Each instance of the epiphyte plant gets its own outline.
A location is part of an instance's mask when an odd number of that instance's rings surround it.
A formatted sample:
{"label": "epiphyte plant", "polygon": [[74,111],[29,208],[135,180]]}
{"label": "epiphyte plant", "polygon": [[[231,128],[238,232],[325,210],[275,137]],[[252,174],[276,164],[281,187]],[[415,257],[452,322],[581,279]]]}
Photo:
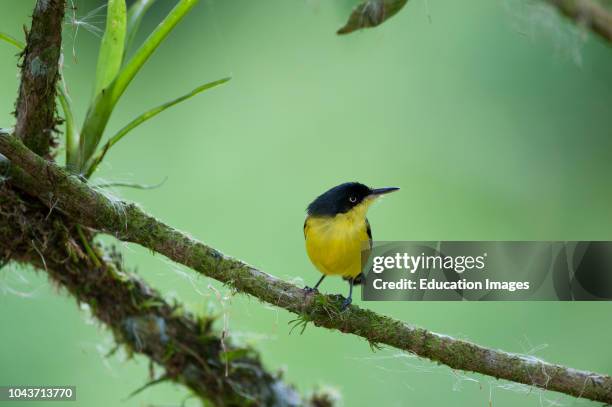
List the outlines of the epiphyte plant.
{"label": "epiphyte plant", "polygon": [[[106,24],[100,45],[94,84],[93,98],[89,104],[82,126],[78,126],[67,92],[63,85],[63,80],[59,83],[57,93],[63,112],[65,124],[65,155],[66,168],[71,172],[87,179],[92,176],[110,149],[136,127],[165,110],[200,93],[230,81],[229,77],[206,83],[181,96],[146,111],[135,118],[114,134],[106,138],[105,144],[101,146],[107,124],[117,104],[128,86],[151,56],[173,29],[193,8],[200,0],[180,0],[128,59],[127,56],[134,43],[137,31],[144,16],[156,0],[137,0],[128,8],[125,0],[108,0],[107,7]],[[20,41],[5,33],[0,33],[1,39],[23,50],[24,46]]]}

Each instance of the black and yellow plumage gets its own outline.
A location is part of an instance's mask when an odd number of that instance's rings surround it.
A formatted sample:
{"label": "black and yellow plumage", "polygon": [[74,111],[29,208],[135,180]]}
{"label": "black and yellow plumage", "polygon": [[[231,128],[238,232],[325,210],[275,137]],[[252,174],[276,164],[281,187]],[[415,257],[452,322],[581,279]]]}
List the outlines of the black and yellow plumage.
{"label": "black and yellow plumage", "polygon": [[359,284],[361,280],[361,259],[362,251],[371,249],[372,235],[370,226],[367,216],[368,207],[381,195],[400,189],[396,187],[373,189],[356,182],[348,182],[330,189],[315,199],[307,208],[307,215],[304,225],[304,233],[307,253],[312,263],[323,275],[313,288],[305,288],[310,291],[316,290],[326,276],[331,275],[341,276],[349,282],[350,288],[349,295],[342,307],[349,306],[352,300],[352,289],[354,284]]}

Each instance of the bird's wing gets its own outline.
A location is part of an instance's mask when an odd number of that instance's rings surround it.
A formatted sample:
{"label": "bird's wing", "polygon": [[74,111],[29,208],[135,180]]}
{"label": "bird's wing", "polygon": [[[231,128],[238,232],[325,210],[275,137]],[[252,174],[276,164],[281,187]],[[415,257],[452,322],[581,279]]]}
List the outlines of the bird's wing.
{"label": "bird's wing", "polygon": [[[363,250],[361,254],[362,256],[362,264],[365,264],[370,255],[372,247],[372,234],[370,224],[367,217],[365,221],[366,225],[366,231],[368,236],[369,242],[369,246],[368,250]],[[363,272],[357,276],[353,278],[353,284],[357,285],[364,284],[365,278]],[[349,278],[343,278],[346,280]]]}
{"label": "bird's wing", "polygon": [[367,218],[366,217],[366,222],[367,234],[369,238],[369,247],[371,250],[372,246],[372,241],[373,241],[371,229],[370,224]]}

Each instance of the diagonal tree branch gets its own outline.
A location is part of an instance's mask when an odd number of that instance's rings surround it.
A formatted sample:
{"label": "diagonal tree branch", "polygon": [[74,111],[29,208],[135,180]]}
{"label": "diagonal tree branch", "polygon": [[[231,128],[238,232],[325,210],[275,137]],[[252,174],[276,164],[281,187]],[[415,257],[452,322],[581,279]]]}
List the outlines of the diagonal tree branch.
{"label": "diagonal tree branch", "polygon": [[61,52],[61,37],[65,0],[38,0],[33,12],[31,28],[27,35],[27,43],[23,56],[23,62],[21,66],[21,82],[16,107],[17,121],[15,131],[28,147],[41,156],[48,156],[51,148],[56,145],[53,134],[55,123],[55,107],[56,85],[59,76],[58,72],[59,60]]}
{"label": "diagonal tree branch", "polygon": [[436,333],[354,306],[343,312],[339,312],[340,296],[306,295],[299,287],[276,278],[238,260],[231,258],[159,221],[144,212],[135,205],[110,199],[64,171],[56,165],[40,158],[27,149],[17,138],[5,133],[0,135],[0,153],[4,155],[16,166],[27,173],[29,177],[18,176],[21,171],[12,170],[14,184],[37,197],[49,207],[67,214],[72,220],[113,235],[122,240],[136,243],[162,254],[175,261],[269,303],[283,308],[316,325],[360,336],[374,344],[382,343],[446,365],[454,369],[470,371],[606,403],[612,403],[612,377],[553,364],[529,357],[483,347],[472,343]]}
{"label": "diagonal tree branch", "polygon": [[118,253],[96,247],[96,255],[100,260],[92,261],[69,220],[58,212],[49,213],[48,209],[37,201],[25,201],[5,184],[0,184],[0,236],[11,236],[11,239],[0,239],[0,261],[9,258],[20,263],[32,265],[47,272],[48,276],[63,287],[80,302],[88,304],[95,317],[110,328],[118,343],[125,345],[129,351],[144,354],[166,370],[161,380],[171,380],[185,385],[201,398],[211,401],[215,406],[248,406],[257,405],[331,407],[334,400],[323,393],[315,394],[308,399],[302,397],[278,375],[272,374],[265,370],[256,351],[251,348],[234,346],[230,338],[220,338],[212,329],[213,318],[197,318],[181,309],[178,304],[170,305],[155,291],[134,275],[125,271]]}
{"label": "diagonal tree branch", "polygon": [[547,0],[545,1],[557,8],[561,13],[579,25],[583,25],[587,27],[607,41],[612,43],[612,12],[600,4],[592,0]]}

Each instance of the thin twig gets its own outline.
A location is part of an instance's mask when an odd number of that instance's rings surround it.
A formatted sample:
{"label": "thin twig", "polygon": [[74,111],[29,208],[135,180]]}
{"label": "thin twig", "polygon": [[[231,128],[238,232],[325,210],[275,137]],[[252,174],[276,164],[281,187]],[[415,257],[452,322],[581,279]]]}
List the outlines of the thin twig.
{"label": "thin twig", "polygon": [[612,12],[601,4],[592,0],[545,0],[556,8],[565,16],[574,21],[577,25],[581,25],[589,28],[601,37],[608,42],[612,42]]}
{"label": "thin twig", "polygon": [[36,252],[40,257],[41,262],[46,272],[47,271],[48,271],[45,259],[42,253],[37,247],[33,239],[31,241],[32,246]]}
{"label": "thin twig", "polygon": [[101,267],[101,263],[94,251],[90,245],[87,238],[84,233],[81,226],[80,225],[76,225],[77,232],[83,245],[84,246],[87,253],[91,260],[93,261],[96,268],[100,268]]}

